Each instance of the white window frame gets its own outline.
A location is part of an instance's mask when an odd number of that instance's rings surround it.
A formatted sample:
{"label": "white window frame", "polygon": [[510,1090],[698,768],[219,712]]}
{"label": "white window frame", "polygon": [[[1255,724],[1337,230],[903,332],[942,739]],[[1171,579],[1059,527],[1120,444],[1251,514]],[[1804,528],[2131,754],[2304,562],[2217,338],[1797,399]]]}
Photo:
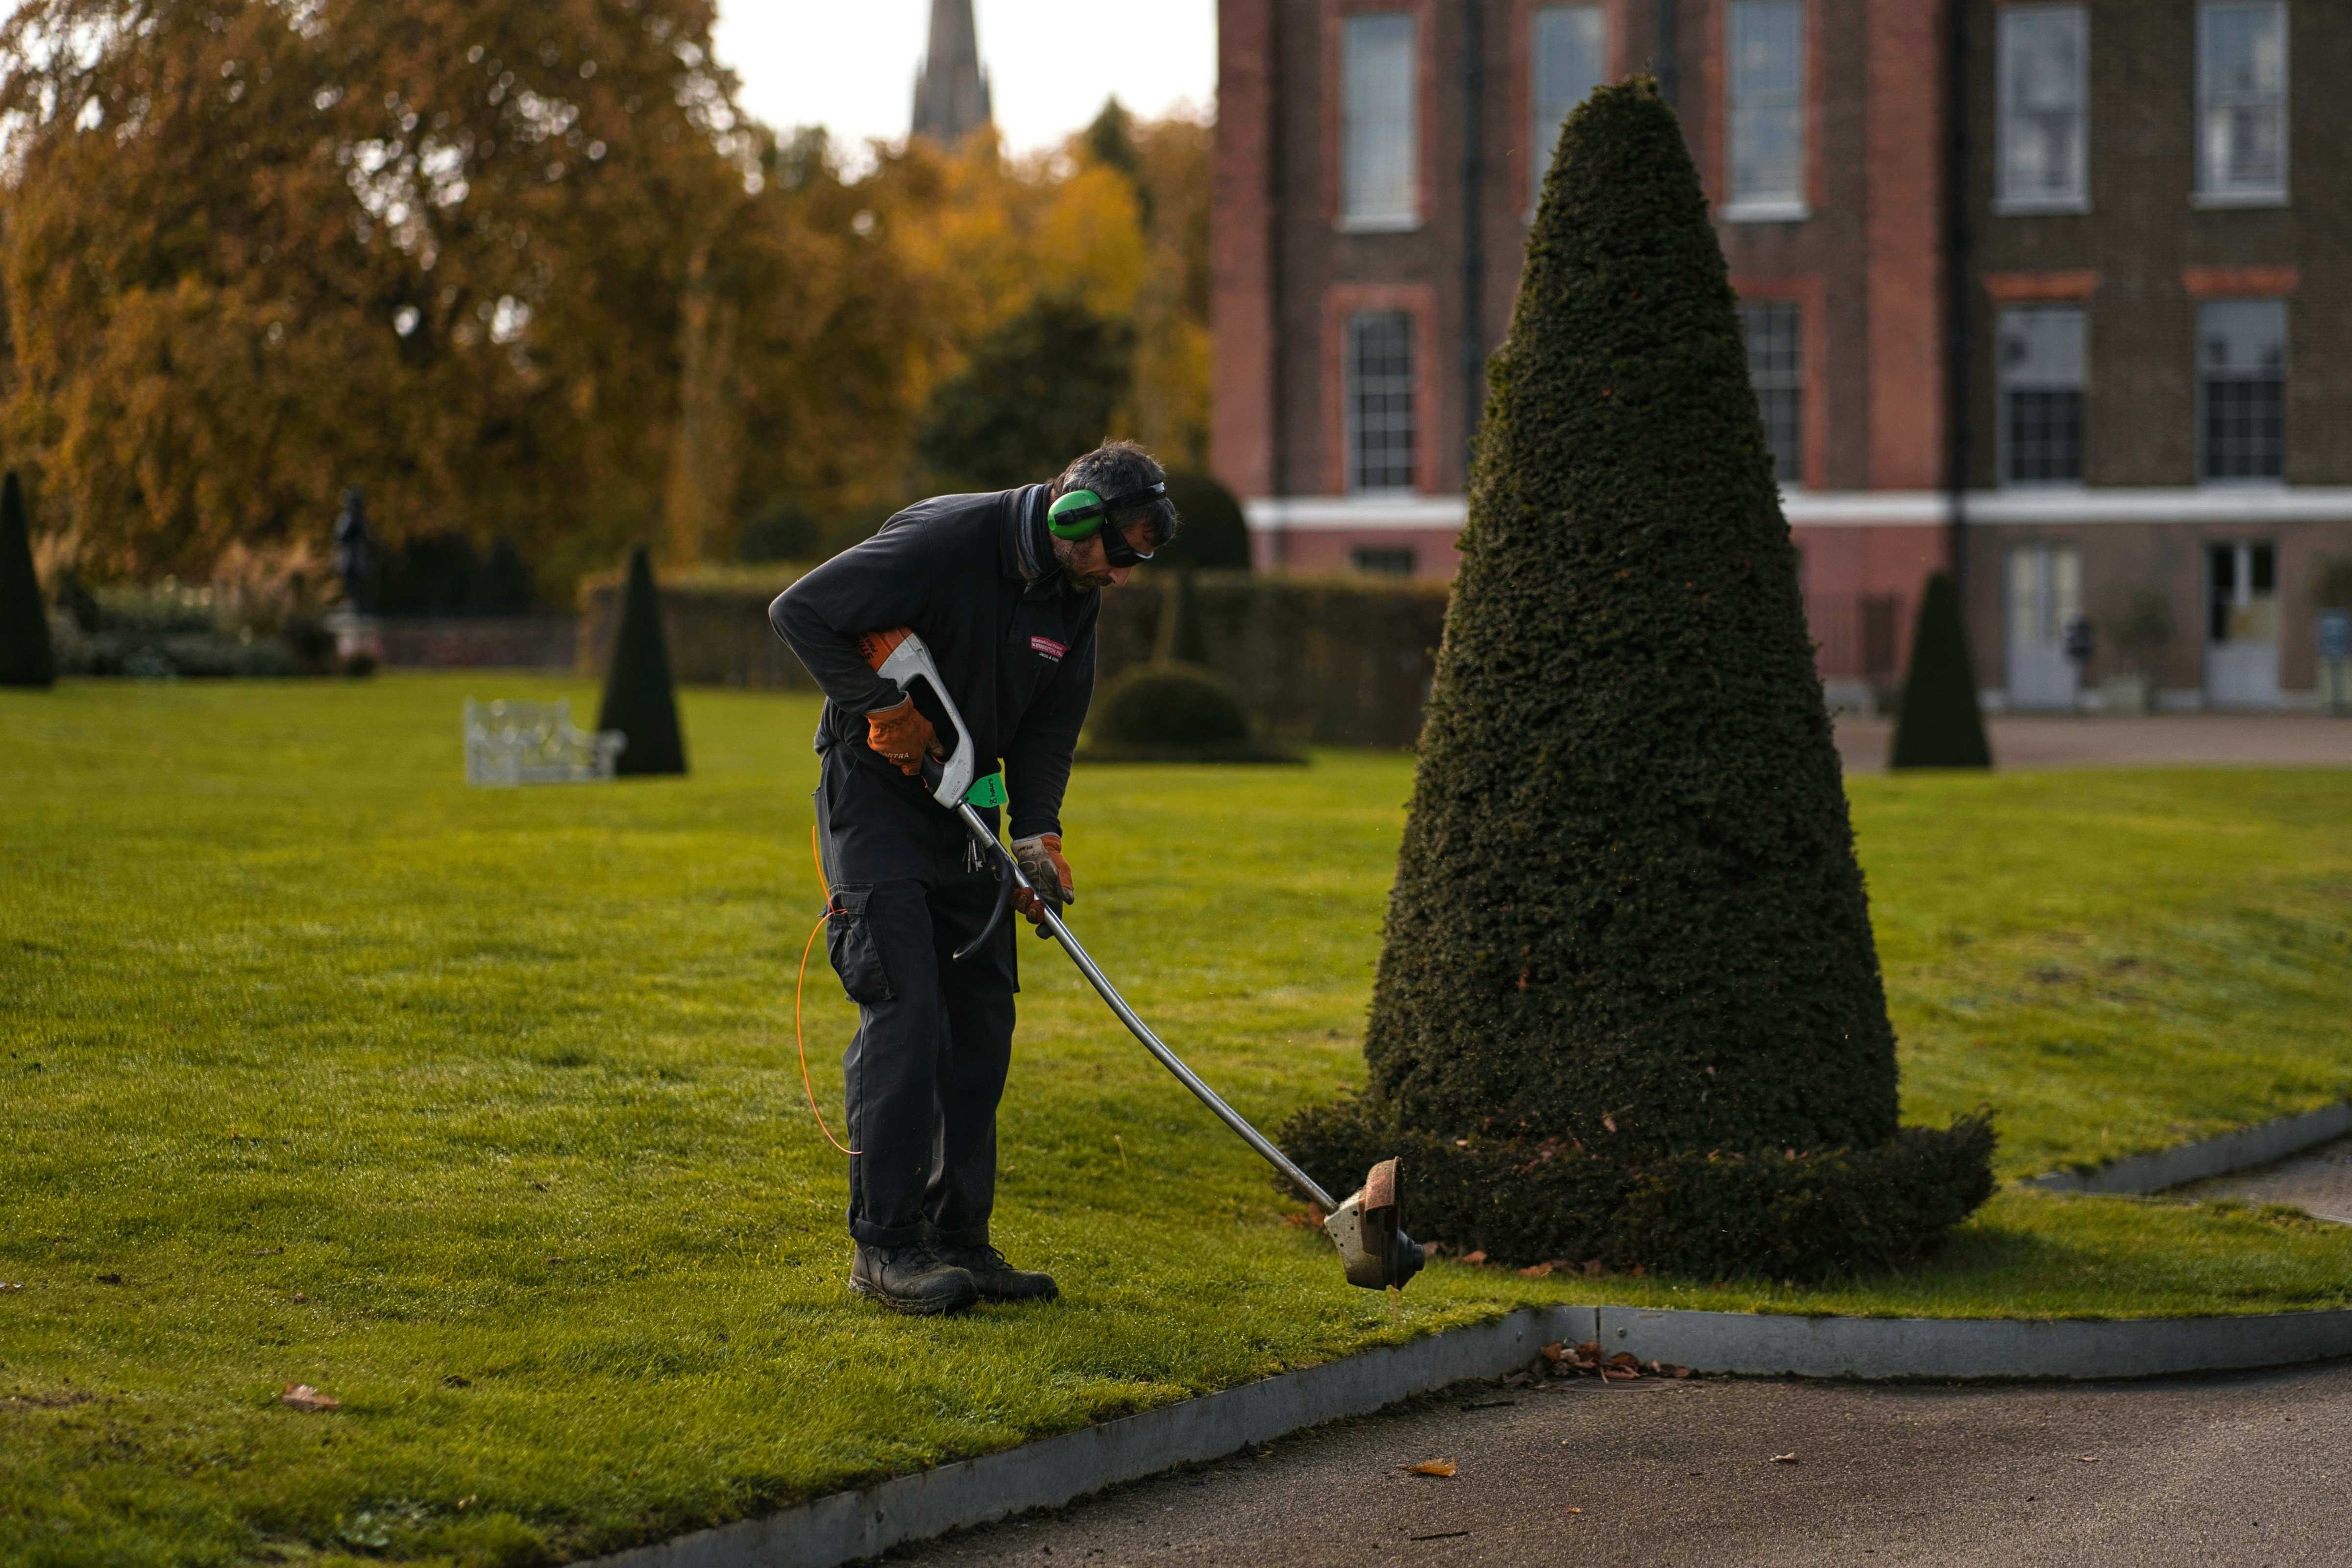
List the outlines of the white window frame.
{"label": "white window frame", "polygon": [[[1795,452],[1789,454],[1793,475],[1784,479],[1778,476],[1779,456],[1776,452],[1776,479],[1784,492],[1803,489],[1805,475],[1806,374],[1809,369],[1805,353],[1805,306],[1801,300],[1762,297],[1740,301],[1743,334],[1749,354],[1749,373],[1769,441],[1771,422],[1763,414],[1763,395],[1768,392],[1793,394]],[[1749,312],[1785,311],[1791,329],[1795,365],[1785,376],[1774,372],[1769,383],[1759,379],[1752,332],[1757,321]]]}
{"label": "white window frame", "polygon": [[[1807,0],[1727,0],[1724,13],[1724,180],[1727,200],[1718,214],[1724,221],[1735,223],[1795,222],[1809,219],[1812,212],[1805,197],[1811,153],[1809,55],[1812,20]],[[1792,192],[1744,195],[1736,188],[1740,158],[1738,147],[1738,38],[1739,16],[1744,6],[1770,4],[1793,7],[1798,22],[1794,65],[1795,79],[1794,100],[1796,157],[1796,185]]]}
{"label": "white window frame", "polygon": [[2286,443],[2291,431],[2282,429],[2279,475],[2210,475],[2210,389],[2211,381],[2255,379],[2242,374],[2223,378],[2210,375],[2203,354],[2207,337],[2206,314],[2208,308],[2258,303],[2275,307],[2279,317],[2280,363],[2278,370],[2281,417],[2284,425],[2293,389],[2293,307],[2284,297],[2259,296],[2241,300],[2209,300],[2198,301],[2194,315],[2196,332],[2192,375],[2196,423],[2194,445],[2197,483],[2204,489],[2283,489],[2286,484],[2285,467],[2292,451]]}
{"label": "white window frame", "polygon": [[2291,91],[2293,48],[2291,8],[2284,0],[2267,0],[2268,7],[2277,13],[2283,56],[2277,102],[2280,146],[2279,174],[2276,186],[2225,189],[2217,186],[2208,158],[2207,120],[2218,104],[2209,80],[2208,20],[2214,12],[2226,9],[2252,8],[2263,0],[2203,0],[2197,8],[2196,31],[2197,76],[2195,118],[2192,130],[2196,162],[2196,187],[2191,195],[2191,205],[2200,207],[2283,206],[2289,205],[2292,150]]}
{"label": "white window frame", "polygon": [[[1405,9],[1386,9],[1351,13],[1341,19],[1338,89],[1339,210],[1335,226],[1344,233],[1412,232],[1422,227],[1420,160],[1423,154],[1419,137],[1421,51],[1423,47],[1417,13]],[[1371,23],[1393,26],[1402,23],[1406,49],[1402,112],[1398,131],[1403,147],[1404,191],[1402,205],[1379,209],[1367,208],[1357,186],[1359,122],[1356,116],[1354,58],[1360,30]]]}
{"label": "white window frame", "polygon": [[[2007,489],[2082,489],[2088,471],[2088,374],[2090,312],[2086,302],[2066,301],[2001,307],[1996,321],[1996,460],[1999,487]],[[2084,423],[2081,473],[2071,479],[2016,478],[2011,475],[2012,422],[2010,400],[2011,394],[2021,391],[2074,391],[2083,401]],[[2045,382],[2012,373],[2005,351],[2011,336],[2013,317],[2045,312],[2074,313],[2081,337],[2077,374],[2072,384]]]}
{"label": "white window frame", "polygon": [[[2089,175],[2091,129],[2089,75],[2091,39],[2089,7],[2082,4],[2005,5],[1998,13],[1995,64],[1997,76],[1996,195],[1992,209],[1998,214],[2074,214],[2090,211]],[[2049,18],[2062,13],[2073,15],[2079,30],[2074,89],[2080,127],[2075,141],[2074,189],[2066,193],[2012,193],[2010,189],[2011,132],[2020,127],[2012,98],[2013,72],[2011,62],[2014,33],[2026,20]]]}
{"label": "white window frame", "polygon": [[1528,23],[1528,101],[1529,116],[1528,175],[1526,207],[1528,219],[1532,220],[1558,141],[1560,126],[1573,104],[1558,119],[1547,120],[1542,68],[1544,61],[1540,42],[1546,18],[1566,11],[1585,14],[1578,19],[1587,26],[1597,21],[1595,87],[1607,83],[1612,42],[1609,30],[1609,8],[1603,4],[1540,5],[1529,8]]}
{"label": "white window frame", "polygon": [[[1347,494],[1371,498],[1409,496],[1418,493],[1426,476],[1423,473],[1422,421],[1430,416],[1420,399],[1420,322],[1416,312],[1404,306],[1385,306],[1350,311],[1342,318],[1342,489]],[[1403,321],[1403,349],[1407,368],[1402,379],[1407,408],[1405,462],[1409,477],[1403,485],[1362,485],[1360,336],[1364,325],[1376,317],[1393,317]]]}

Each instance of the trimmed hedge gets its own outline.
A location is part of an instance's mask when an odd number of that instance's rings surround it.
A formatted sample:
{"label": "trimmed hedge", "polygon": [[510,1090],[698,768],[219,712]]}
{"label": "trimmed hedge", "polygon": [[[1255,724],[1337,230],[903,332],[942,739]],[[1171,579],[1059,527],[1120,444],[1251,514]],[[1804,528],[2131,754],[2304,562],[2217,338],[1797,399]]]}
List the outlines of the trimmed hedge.
{"label": "trimmed hedge", "polygon": [[[1275,577],[1202,570],[1188,579],[1184,640],[1199,649],[1198,662],[1225,679],[1265,732],[1286,742],[1392,748],[1411,744],[1419,730],[1446,607],[1446,584],[1349,578]],[[686,683],[814,692],[815,685],[767,623],[767,605],[806,568],[765,563],[758,566],[694,567],[665,575],[657,586],[676,679]],[[1107,590],[1098,632],[1097,675],[1103,688],[1123,671],[1153,659],[1164,600],[1177,575],[1146,568],[1122,588]],[[624,574],[607,572],[582,581],[578,652],[583,674],[604,675],[620,602]]]}
{"label": "trimmed hedge", "polygon": [[1282,1123],[1276,1141],[1318,1182],[1335,1194],[1353,1193],[1377,1161],[1402,1156],[1403,1224],[1417,1238],[1517,1267],[1558,1259],[1710,1278],[1754,1276],[1811,1282],[1908,1266],[1933,1251],[1948,1231],[1991,1196],[1994,1131],[1986,1113],[1957,1119],[1948,1129],[1906,1127],[1875,1146],[1826,1150],[1686,1151],[1628,1167],[1562,1139],[1475,1134],[1460,1141],[1406,1130],[1365,1100],[1353,1099],[1301,1110]]}

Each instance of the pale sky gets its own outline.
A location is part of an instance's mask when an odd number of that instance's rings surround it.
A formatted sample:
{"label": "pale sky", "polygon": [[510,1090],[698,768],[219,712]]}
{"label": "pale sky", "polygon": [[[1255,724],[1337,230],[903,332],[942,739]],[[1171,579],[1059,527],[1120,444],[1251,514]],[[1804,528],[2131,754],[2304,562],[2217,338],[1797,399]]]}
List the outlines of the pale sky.
{"label": "pale sky", "polygon": [[[980,53],[990,79],[995,121],[1010,151],[1022,152],[1051,145],[1089,122],[1112,93],[1139,116],[1150,118],[1185,100],[1204,110],[1213,104],[1215,81],[1215,0],[973,0]],[[930,0],[721,0],[715,37],[719,58],[741,77],[741,106],[780,131],[808,123],[824,124],[845,148],[870,137],[897,141],[908,132],[916,70],[927,42]]]}

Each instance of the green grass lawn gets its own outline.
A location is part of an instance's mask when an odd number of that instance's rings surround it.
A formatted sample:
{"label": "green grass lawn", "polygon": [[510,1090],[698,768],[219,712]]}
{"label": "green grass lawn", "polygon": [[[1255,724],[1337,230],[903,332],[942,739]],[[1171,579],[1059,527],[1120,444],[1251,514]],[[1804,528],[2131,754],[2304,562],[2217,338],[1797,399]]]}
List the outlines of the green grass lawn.
{"label": "green grass lawn", "polygon": [[[2005,1192],[1928,1270],[1840,1291],[1644,1279],[1562,1282],[1439,1264],[1412,1285],[1400,1329],[1380,1298],[1345,1287],[1321,1238],[1291,1225],[1258,1163],[1129,1040],[1054,950],[1024,939],[1023,1024],[1004,1114],[998,1240],[1063,1279],[1062,1304],[907,1321],[845,1297],[843,1165],[811,1123],[792,1055],[790,970],[822,902],[809,858],[810,703],[704,691],[685,699],[693,776],[592,788],[471,793],[460,784],[459,698],[593,693],[535,679],[480,675],[341,684],[69,684],[50,694],[0,693],[1,1280],[0,1303],[0,1562],[219,1562],[341,1553],[524,1563],[613,1548],[1154,1405],[1528,1301],[1574,1300],[1800,1310],[2057,1314],[2273,1310],[2352,1301],[2352,1235],[2279,1214]],[[2010,1174],[2149,1149],[2352,1093],[2352,965],[2340,912],[2352,888],[2352,775],[2147,773],[1853,780],[1914,1119],[1995,1103]],[[1260,1125],[1360,1079],[1360,1027],[1412,764],[1401,756],[1324,752],[1311,770],[1082,770],[1066,812],[1088,945],[1172,1043]],[[819,957],[809,986],[813,1066],[830,1116],[851,1013]],[[341,1397],[341,1413],[302,1415],[273,1402],[296,1381]]]}

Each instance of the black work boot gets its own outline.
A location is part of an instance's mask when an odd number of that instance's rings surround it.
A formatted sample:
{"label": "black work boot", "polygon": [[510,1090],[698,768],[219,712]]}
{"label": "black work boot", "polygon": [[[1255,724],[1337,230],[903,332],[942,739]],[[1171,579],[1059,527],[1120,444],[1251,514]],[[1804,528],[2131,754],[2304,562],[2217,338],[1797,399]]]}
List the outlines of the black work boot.
{"label": "black work boot", "polygon": [[971,1305],[981,1293],[972,1274],[945,1262],[929,1246],[919,1245],[886,1248],[859,1244],[856,1248],[848,1286],[852,1293],[870,1298],[898,1311],[912,1314],[937,1314],[956,1311]]}
{"label": "black work boot", "polygon": [[933,1243],[933,1252],[942,1262],[964,1272],[974,1281],[980,1299],[992,1301],[1037,1301],[1055,1300],[1059,1288],[1049,1273],[1014,1269],[997,1248],[985,1244],[970,1247],[953,1247]]}

